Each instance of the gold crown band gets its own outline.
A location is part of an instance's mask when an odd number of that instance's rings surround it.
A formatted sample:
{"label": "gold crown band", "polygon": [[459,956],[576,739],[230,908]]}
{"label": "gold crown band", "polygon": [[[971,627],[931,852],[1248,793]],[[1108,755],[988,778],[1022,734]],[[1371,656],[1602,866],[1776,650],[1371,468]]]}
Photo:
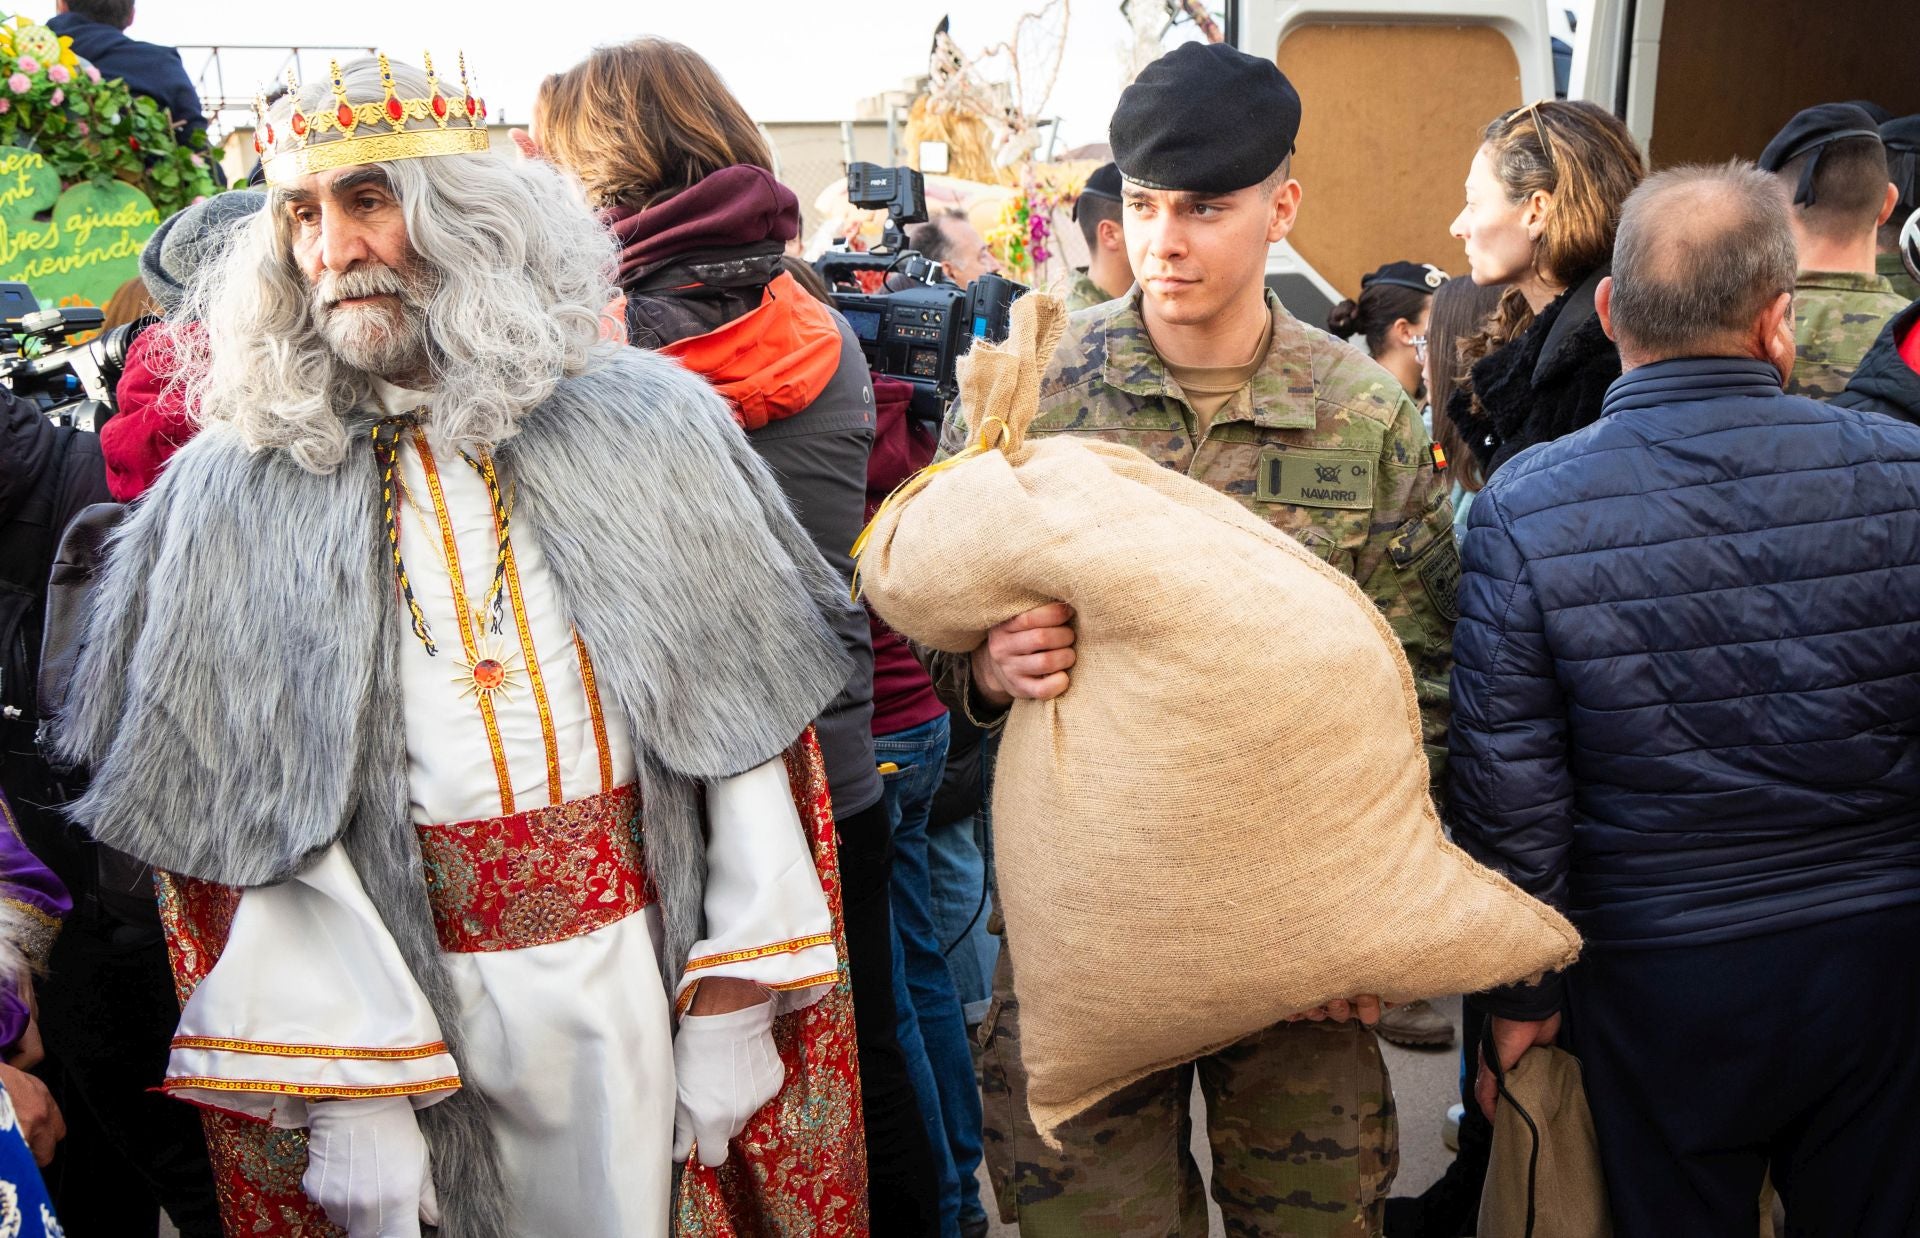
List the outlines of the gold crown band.
{"label": "gold crown band", "polygon": [[487,153],[491,143],[486,129],[452,128],[373,134],[367,136],[333,140],[282,151],[262,161],[267,185],[281,185],[304,175],[350,165],[443,155]]}

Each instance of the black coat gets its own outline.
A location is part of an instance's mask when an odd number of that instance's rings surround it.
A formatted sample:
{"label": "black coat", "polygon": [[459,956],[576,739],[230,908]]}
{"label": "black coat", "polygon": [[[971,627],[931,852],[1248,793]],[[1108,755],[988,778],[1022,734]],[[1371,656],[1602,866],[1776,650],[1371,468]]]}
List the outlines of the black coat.
{"label": "black coat", "polygon": [[1899,354],[1898,343],[1920,324],[1920,301],[1916,301],[1886,324],[1843,392],[1830,402],[1838,406],[1877,412],[1920,425],[1920,376]]}
{"label": "black coat", "polygon": [[0,781],[37,852],[45,845],[39,806],[49,795],[49,774],[34,742],[39,715],[36,692],[48,579],[62,533],[74,516],[92,504],[112,502],[97,436],[51,423],[34,402],[0,390]]}
{"label": "black coat", "polygon": [[1455,391],[1447,409],[1488,478],[1513,455],[1533,444],[1549,442],[1598,420],[1609,385],[1622,374],[1618,351],[1601,327],[1594,305],[1594,291],[1608,272],[1603,266],[1541,310],[1522,333],[1471,366],[1471,385]]}
{"label": "black coat", "polygon": [[[834,377],[807,410],[748,433],[748,441],[778,477],[786,497],[825,560],[845,578],[853,572],[850,549],[864,525],[866,470],[876,428],[871,379],[858,339],[836,312],[835,321],[842,338],[842,362]],[[758,307],[766,284],[780,274],[778,243],[685,254],[624,281],[629,340],[637,346],[656,349],[715,329]],[[864,608],[851,602],[826,618],[856,665],[846,687],[815,723],[837,815],[848,816],[880,801],[883,791],[872,744],[873,660],[870,629]]]}

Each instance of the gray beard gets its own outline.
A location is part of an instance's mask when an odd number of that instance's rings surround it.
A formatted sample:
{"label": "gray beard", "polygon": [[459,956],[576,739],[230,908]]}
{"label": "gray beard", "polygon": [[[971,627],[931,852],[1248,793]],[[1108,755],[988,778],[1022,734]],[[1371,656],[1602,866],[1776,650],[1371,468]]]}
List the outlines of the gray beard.
{"label": "gray beard", "polygon": [[349,309],[336,306],[325,315],[320,324],[321,335],[338,359],[353,369],[396,383],[403,379],[418,379],[428,371],[425,323],[421,311],[403,302],[397,310],[386,307]]}

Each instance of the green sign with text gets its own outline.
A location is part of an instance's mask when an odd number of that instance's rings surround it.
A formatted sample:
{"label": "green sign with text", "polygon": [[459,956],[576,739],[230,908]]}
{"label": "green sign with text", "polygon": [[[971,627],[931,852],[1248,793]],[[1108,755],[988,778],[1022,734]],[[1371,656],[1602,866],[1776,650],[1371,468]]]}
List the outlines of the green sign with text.
{"label": "green sign with text", "polygon": [[21,148],[0,146],[0,282],[26,282],[44,308],[81,304],[103,306],[125,281],[137,277],[140,249],[159,224],[157,212],[145,193],[123,182],[83,182],[62,190],[59,179],[40,154]]}

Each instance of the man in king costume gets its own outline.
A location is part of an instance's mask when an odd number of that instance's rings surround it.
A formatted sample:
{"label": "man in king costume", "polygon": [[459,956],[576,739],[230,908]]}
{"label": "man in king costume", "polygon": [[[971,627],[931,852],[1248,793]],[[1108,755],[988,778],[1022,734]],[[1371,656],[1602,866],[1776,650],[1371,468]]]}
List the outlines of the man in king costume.
{"label": "man in king costume", "polygon": [[[351,1237],[564,1238],[765,1232],[865,1235],[864,1168],[828,803],[809,724],[850,672],[822,611],[849,604],[716,393],[668,359],[600,341],[600,312],[612,299],[613,243],[554,171],[489,154],[483,103],[458,80],[377,58],[292,91],[259,124],[270,206],[240,226],[192,293],[174,342],[205,426],[123,525],[106,566],[60,743],[96,773],[75,816],[102,841],[166,869],[163,892],[184,1004],[165,1088],[208,1109],[229,1233],[308,1235],[342,1229]],[[672,1163],[692,1157],[678,1193]]]}

